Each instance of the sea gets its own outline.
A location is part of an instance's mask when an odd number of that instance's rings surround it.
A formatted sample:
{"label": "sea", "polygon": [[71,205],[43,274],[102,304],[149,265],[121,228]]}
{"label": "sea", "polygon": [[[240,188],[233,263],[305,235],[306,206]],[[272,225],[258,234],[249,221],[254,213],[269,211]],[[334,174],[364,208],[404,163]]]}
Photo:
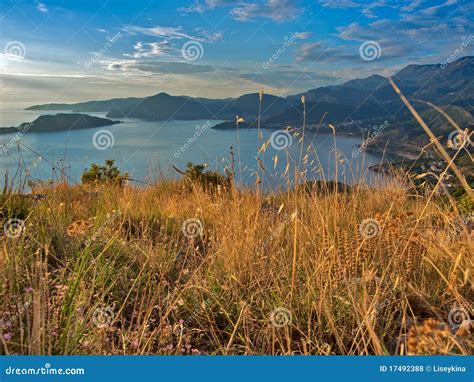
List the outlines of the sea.
{"label": "sea", "polygon": [[[259,136],[257,129],[212,129],[222,121],[208,120],[178,121],[174,120],[157,122],[128,118],[123,118],[123,123],[88,129],[51,132],[32,132],[27,130],[20,134],[0,134],[0,159],[1,183],[6,179],[3,175],[7,172],[9,182],[16,183],[66,180],[72,183],[79,183],[82,172],[93,163],[101,164],[110,159],[138,185],[150,184],[163,179],[177,179],[183,176],[176,170],[185,170],[188,163],[205,164],[209,170],[224,172],[226,168],[234,170],[237,184],[241,186],[254,186],[257,175],[264,190],[284,190],[295,185],[295,174],[299,173],[296,182],[307,180],[336,180],[350,184],[364,179],[369,183],[373,182],[377,175],[369,170],[370,166],[381,163],[381,156],[366,153],[357,148],[362,142],[362,137],[350,137],[338,134],[329,134],[314,130],[301,131],[289,129],[273,130],[262,129]],[[9,127],[32,121],[42,114],[57,114],[52,111],[2,110],[0,114],[0,127]],[[106,113],[86,113],[104,118]]]}

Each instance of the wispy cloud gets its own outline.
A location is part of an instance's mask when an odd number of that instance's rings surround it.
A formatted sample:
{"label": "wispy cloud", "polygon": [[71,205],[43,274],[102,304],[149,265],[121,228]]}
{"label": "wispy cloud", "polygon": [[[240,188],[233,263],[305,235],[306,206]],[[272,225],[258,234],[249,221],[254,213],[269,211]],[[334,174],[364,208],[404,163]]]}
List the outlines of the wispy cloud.
{"label": "wispy cloud", "polygon": [[211,65],[192,64],[183,62],[156,61],[124,60],[113,60],[111,61],[103,61],[102,64],[109,70],[113,71],[132,72],[146,74],[158,74],[181,75],[202,73],[213,72],[217,70]]}
{"label": "wispy cloud", "polygon": [[292,0],[269,0],[262,4],[254,3],[247,3],[237,7],[232,10],[231,13],[237,20],[244,21],[248,21],[257,18],[270,18],[277,22],[285,22],[294,21],[296,17],[300,14],[301,10],[296,4],[296,2]]}
{"label": "wispy cloud", "polygon": [[266,0],[259,2],[236,1],[216,0],[206,0],[202,2],[198,1],[187,7],[182,7],[177,10],[184,12],[202,13],[222,7],[231,7],[230,13],[234,19],[241,21],[248,21],[260,18],[269,18],[277,22],[288,22],[293,20],[303,11],[297,4],[295,0]]}
{"label": "wispy cloud", "polygon": [[131,54],[124,54],[124,56],[136,58],[146,58],[151,57],[164,56],[168,54],[172,51],[172,45],[167,41],[163,41],[161,42],[153,42],[149,43],[137,42],[134,47],[135,52]]}
{"label": "wispy cloud", "polygon": [[335,77],[327,76],[312,71],[302,70],[276,70],[270,72],[266,71],[257,73],[243,73],[239,75],[239,78],[265,86],[277,89],[284,92],[291,89],[306,89],[309,87],[317,87],[335,81]]}
{"label": "wispy cloud", "polygon": [[311,32],[296,32],[292,35],[296,36],[296,38],[303,40],[305,40],[311,37]]}
{"label": "wispy cloud", "polygon": [[321,62],[325,62],[350,61],[355,60],[360,58],[356,49],[349,50],[344,46],[332,46],[325,44],[322,42],[303,43],[297,50],[296,54],[296,58],[298,61]]}
{"label": "wispy cloud", "polygon": [[203,42],[213,42],[218,40],[222,38],[222,33],[217,32],[209,33],[203,33],[199,36],[190,34],[184,31],[183,27],[171,27],[159,26],[147,27],[133,26],[129,26],[125,28],[124,27],[124,31],[131,34],[141,34],[156,37],[160,37],[165,38],[170,40],[175,39],[186,39],[198,41]]}
{"label": "wispy cloud", "polygon": [[45,4],[40,2],[37,2],[37,10],[43,13],[47,13],[49,10]]}

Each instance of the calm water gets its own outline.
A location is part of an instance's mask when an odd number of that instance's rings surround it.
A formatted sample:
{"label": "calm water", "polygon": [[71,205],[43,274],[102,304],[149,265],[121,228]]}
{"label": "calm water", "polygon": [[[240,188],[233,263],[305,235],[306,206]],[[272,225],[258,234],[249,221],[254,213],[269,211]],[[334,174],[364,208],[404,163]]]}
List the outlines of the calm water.
{"label": "calm water", "polygon": [[[172,168],[172,164],[184,170],[187,162],[206,163],[213,169],[222,170],[230,164],[230,147],[234,146],[237,177],[240,182],[248,185],[254,183],[257,164],[257,131],[244,129],[223,131],[210,128],[220,121],[189,121],[147,122],[135,119],[125,119],[123,124],[93,129],[47,133],[25,133],[20,140],[26,146],[14,144],[8,151],[8,155],[0,154],[0,168],[2,172],[16,173],[19,167],[23,170],[21,174],[35,180],[57,179],[60,174],[59,168],[63,168],[72,179],[79,181],[82,171],[93,163],[102,163],[107,159],[114,159],[121,170],[128,172],[133,179],[144,181],[152,181],[161,177],[176,178],[180,175]],[[301,145],[298,138],[293,137],[291,145],[285,150],[278,150],[269,145],[262,157],[266,172],[263,178],[265,188],[285,188],[288,183],[288,174],[284,175],[288,163],[288,171],[290,178],[299,161]],[[309,144],[311,148],[307,162],[309,167],[322,169],[309,171],[309,178],[319,178],[334,179],[335,170],[334,159],[334,144],[332,135],[311,132],[307,132],[305,137],[303,157]],[[370,154],[357,155],[356,159],[351,158],[354,148],[362,140],[339,136],[336,143],[339,159],[338,168],[339,180],[350,182],[364,174],[369,178],[371,173],[366,171],[369,165],[380,163],[380,158]],[[24,111],[0,111],[0,126],[16,126],[23,122],[33,121],[42,112]],[[113,138],[113,146],[100,150],[93,145],[94,134],[103,129],[110,131],[112,135],[101,134],[103,140],[98,140],[97,146],[103,145],[107,146]],[[5,144],[11,143],[14,134],[0,135],[0,143]],[[262,130],[263,140],[269,140],[273,131]],[[105,113],[88,113],[103,117]],[[55,112],[43,112],[45,114],[55,114]],[[278,159],[275,167],[275,155]],[[239,157],[241,166],[237,165]]]}

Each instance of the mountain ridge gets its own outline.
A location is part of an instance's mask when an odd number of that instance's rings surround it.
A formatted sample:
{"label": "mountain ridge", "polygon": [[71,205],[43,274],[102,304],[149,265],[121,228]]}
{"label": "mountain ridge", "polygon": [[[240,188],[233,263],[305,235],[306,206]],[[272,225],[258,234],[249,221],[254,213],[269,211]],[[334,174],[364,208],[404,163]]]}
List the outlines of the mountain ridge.
{"label": "mountain ridge", "polygon": [[[447,100],[447,95],[439,92],[440,82],[444,83],[446,89],[446,82],[445,77],[449,77],[453,82],[450,87],[451,93],[458,93],[469,94],[464,99],[474,99],[474,85],[470,84],[467,88],[463,88],[465,76],[474,76],[474,56],[464,56],[443,66],[443,64],[410,64],[395,73],[393,77],[404,93],[410,96],[422,89],[418,95],[422,95],[429,100],[441,100],[441,104]],[[239,106],[245,106],[246,100],[259,93],[245,94],[235,98],[228,98],[218,99],[184,96],[175,96],[161,92],[154,95],[143,97],[114,98],[109,100],[89,101],[70,104],[45,104],[30,106],[25,110],[63,110],[80,112],[106,112],[123,116],[128,115],[133,116],[135,108],[139,107],[143,102],[166,96],[167,97],[186,100],[187,102],[194,101],[210,107],[208,115],[219,114],[219,109],[224,109],[227,115],[238,111]],[[332,85],[310,89],[304,92],[284,97],[268,94],[263,98],[274,97],[282,105],[281,100],[285,100],[289,106],[298,103],[301,96],[305,95],[307,101],[320,101],[347,104],[354,104],[367,95],[363,92],[376,92],[372,95],[384,101],[394,100],[398,97],[391,88],[386,77],[374,74],[364,78],[349,80],[339,85]],[[240,114],[244,114],[248,110],[244,107]],[[165,113],[156,112],[158,116]],[[424,85],[420,89],[420,84]],[[255,101],[251,102],[252,106]]]}
{"label": "mountain ridge", "polygon": [[[300,124],[302,115],[301,96],[305,96],[308,105],[325,107],[329,110],[326,116],[327,122],[350,124],[355,121],[359,121],[366,125],[386,116],[404,119],[408,115],[400,99],[390,85],[386,77],[374,74],[361,79],[351,79],[339,85],[333,85],[311,89],[305,92],[285,97],[268,94],[263,95],[260,114],[262,119],[272,126],[287,124]],[[235,98],[215,99],[184,96],[175,96],[161,92],[154,95],[142,98],[132,97],[98,101],[89,101],[73,104],[56,104],[34,105],[26,110],[53,110],[56,106],[62,110],[68,110],[76,112],[103,111],[108,118],[121,118],[126,117],[160,121],[170,119],[182,120],[199,119],[217,119],[234,121],[236,114],[249,121],[255,120],[259,114],[258,93],[245,94]],[[410,64],[396,72],[392,77],[408,100],[420,99],[440,105],[453,105],[461,107],[470,113],[474,113],[474,83],[465,79],[474,78],[474,56],[465,56],[447,64]],[[306,120],[310,124],[317,124],[321,118],[320,113],[311,112],[311,108]],[[228,121],[227,126],[231,127],[233,123]],[[426,107],[417,105],[422,109]]]}

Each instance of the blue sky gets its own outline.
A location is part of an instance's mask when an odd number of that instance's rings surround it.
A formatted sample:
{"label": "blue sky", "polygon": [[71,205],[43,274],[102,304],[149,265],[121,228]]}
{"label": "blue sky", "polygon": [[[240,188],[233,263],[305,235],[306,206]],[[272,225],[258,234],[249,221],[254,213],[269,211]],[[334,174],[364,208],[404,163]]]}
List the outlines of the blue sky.
{"label": "blue sky", "polygon": [[[201,0],[191,1],[150,0],[80,0],[44,0],[40,1],[2,0],[0,6],[0,74],[3,89],[0,99],[2,107],[25,106],[37,103],[70,102],[128,96],[145,96],[164,91],[174,95],[182,94],[205,97],[232,97],[262,89],[273,94],[286,95],[321,86],[334,84],[376,73],[388,74],[410,63],[442,63],[473,34],[474,1],[448,0],[433,1],[415,0],[392,1],[388,0],[363,1],[343,0],[268,0],[252,1]],[[464,46],[460,55],[473,54],[473,46]]]}

